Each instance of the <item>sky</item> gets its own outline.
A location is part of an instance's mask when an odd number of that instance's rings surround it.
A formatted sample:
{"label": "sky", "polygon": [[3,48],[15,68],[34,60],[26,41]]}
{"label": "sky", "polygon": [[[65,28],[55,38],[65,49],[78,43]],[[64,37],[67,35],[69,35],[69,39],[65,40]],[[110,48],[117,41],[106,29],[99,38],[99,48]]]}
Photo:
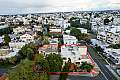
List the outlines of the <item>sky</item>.
{"label": "sky", "polygon": [[29,13],[44,12],[50,12],[65,11],[73,11],[82,10],[80,11],[85,10],[97,10],[112,9],[120,9],[120,0],[0,0],[0,14],[6,14],[21,13]]}

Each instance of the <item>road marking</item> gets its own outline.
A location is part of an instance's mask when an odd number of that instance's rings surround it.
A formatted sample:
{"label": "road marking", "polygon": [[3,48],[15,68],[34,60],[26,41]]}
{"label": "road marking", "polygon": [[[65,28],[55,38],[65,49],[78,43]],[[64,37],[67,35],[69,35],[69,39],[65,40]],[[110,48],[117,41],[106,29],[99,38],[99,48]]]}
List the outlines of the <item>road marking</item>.
{"label": "road marking", "polygon": [[[101,72],[106,80],[108,80],[104,73],[102,72],[101,67],[97,64],[99,67]],[[99,62],[100,66],[101,65],[99,61],[96,62]],[[96,60],[98,60],[97,58]]]}
{"label": "road marking", "polygon": [[[100,79],[98,80],[102,80],[100,76],[96,76]],[[102,73],[101,72],[101,74],[102,74]]]}
{"label": "road marking", "polygon": [[101,59],[102,57],[109,66],[111,64],[101,55],[102,54],[96,53],[101,56]]}
{"label": "road marking", "polygon": [[106,65],[106,67],[107,67],[109,71],[111,71],[114,76],[119,80],[120,80],[120,78],[117,74],[117,73],[114,72],[114,69],[113,71],[109,65]]}
{"label": "road marking", "polygon": [[[102,55],[98,53],[98,50],[97,53],[103,60],[105,60],[106,63],[109,65],[111,64]],[[93,48],[92,46],[89,47]],[[94,47],[95,48],[95,47]],[[96,52],[95,53],[96,53]]]}
{"label": "road marking", "polygon": [[[115,78],[112,77],[111,76],[107,70],[103,67],[102,66],[99,61],[98,62],[101,66],[103,69],[109,76],[110,77],[113,79]],[[105,67],[106,67],[106,66],[105,65]]]}
{"label": "road marking", "polygon": [[[109,80],[107,78],[101,69],[102,65],[100,68],[101,72],[105,78],[107,80]],[[99,61],[98,60],[99,65],[101,65]],[[97,60],[97,59],[96,58],[96,60]],[[104,68],[103,67],[103,69],[104,69]]]}
{"label": "road marking", "polygon": [[107,80],[108,80],[104,73],[101,71],[101,72],[105,78]]}
{"label": "road marking", "polygon": [[104,69],[106,73],[108,73],[108,74],[110,77],[112,76]]}
{"label": "road marking", "polygon": [[[112,76],[107,72],[107,70],[105,69],[106,66],[104,68],[103,65],[101,65],[101,63],[100,63],[98,58],[96,58],[97,61],[99,64],[100,65],[99,67],[100,67],[101,72],[106,80],[108,80],[107,78],[103,72],[102,70],[104,70],[110,78]],[[110,65],[110,63],[100,54],[98,52],[97,53],[106,63]],[[94,53],[96,53],[95,51]],[[94,50],[91,48],[94,51]],[[94,58],[95,59],[95,58]],[[96,61],[95,61],[96,62]],[[101,67],[100,66],[101,66]],[[102,68],[103,68],[103,69]],[[102,70],[101,70],[102,69]]]}

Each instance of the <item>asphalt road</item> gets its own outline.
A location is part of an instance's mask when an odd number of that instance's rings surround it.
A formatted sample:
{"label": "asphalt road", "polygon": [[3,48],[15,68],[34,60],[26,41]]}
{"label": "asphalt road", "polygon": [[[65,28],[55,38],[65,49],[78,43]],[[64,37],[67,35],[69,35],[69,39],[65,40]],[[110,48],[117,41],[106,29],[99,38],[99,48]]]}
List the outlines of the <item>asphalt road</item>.
{"label": "asphalt road", "polygon": [[2,68],[0,68],[0,76],[7,72],[7,70]]}
{"label": "asphalt road", "polygon": [[[88,51],[93,59],[97,64],[101,70],[101,74],[96,77],[100,77],[99,78],[94,80],[98,80],[117,80],[113,74],[109,71],[105,65],[108,65],[106,61],[105,62],[105,58],[104,60],[100,55],[97,55],[99,54],[95,52],[91,46],[88,46]],[[95,79],[91,79],[93,80]]]}

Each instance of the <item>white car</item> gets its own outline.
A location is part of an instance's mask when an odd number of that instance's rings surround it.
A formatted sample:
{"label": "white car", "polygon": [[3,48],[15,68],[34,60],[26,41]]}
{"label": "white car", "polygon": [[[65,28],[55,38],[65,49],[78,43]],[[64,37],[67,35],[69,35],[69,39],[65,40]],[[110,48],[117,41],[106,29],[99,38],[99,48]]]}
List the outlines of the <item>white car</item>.
{"label": "white car", "polygon": [[117,69],[117,72],[120,77],[120,69]]}

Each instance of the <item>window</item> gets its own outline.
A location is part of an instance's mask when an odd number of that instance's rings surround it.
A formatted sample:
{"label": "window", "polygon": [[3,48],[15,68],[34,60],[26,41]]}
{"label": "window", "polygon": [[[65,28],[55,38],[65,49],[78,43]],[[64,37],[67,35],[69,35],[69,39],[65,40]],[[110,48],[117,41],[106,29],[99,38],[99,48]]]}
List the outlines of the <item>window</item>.
{"label": "window", "polygon": [[67,58],[65,57],[63,57],[63,60],[67,60]]}
{"label": "window", "polygon": [[76,64],[80,64],[80,62],[76,62]]}

